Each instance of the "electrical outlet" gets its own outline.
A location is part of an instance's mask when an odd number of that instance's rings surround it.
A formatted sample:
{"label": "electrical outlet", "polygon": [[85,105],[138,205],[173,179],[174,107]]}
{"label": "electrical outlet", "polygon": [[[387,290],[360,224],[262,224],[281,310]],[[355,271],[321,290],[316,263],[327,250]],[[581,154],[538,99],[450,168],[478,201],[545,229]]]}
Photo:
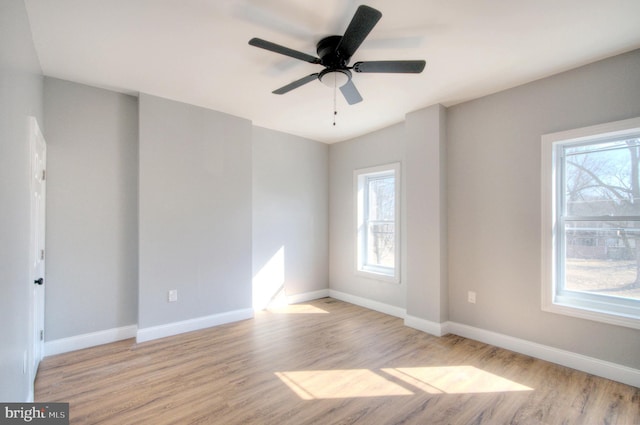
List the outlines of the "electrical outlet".
{"label": "electrical outlet", "polygon": [[168,302],[176,302],[178,299],[178,293],[177,289],[173,289],[175,290],[169,290],[168,293]]}
{"label": "electrical outlet", "polygon": [[468,291],[468,302],[471,303],[475,304],[476,302],[476,292],[474,291]]}

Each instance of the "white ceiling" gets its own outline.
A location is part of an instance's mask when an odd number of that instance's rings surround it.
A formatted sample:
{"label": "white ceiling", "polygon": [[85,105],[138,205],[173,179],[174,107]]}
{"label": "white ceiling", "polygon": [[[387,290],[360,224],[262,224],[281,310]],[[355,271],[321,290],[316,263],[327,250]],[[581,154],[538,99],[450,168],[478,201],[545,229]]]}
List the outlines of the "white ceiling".
{"label": "white ceiling", "polygon": [[336,127],[333,123],[334,92],[316,80],[285,95],[273,95],[271,91],[311,73],[321,71],[321,67],[247,45],[249,38],[262,38],[316,56],[315,45],[323,36],[343,33],[361,0],[126,0],[26,0],[36,50],[45,75],[133,94],[141,92],[193,104],[250,119],[253,124],[329,143],[344,140],[402,121],[406,113],[438,103],[448,106],[540,78],[640,47],[640,0],[368,0],[363,3],[382,11],[383,17],[350,61],[425,59],[428,65],[422,74],[354,74],[354,81],[365,101],[349,107],[338,90]]}

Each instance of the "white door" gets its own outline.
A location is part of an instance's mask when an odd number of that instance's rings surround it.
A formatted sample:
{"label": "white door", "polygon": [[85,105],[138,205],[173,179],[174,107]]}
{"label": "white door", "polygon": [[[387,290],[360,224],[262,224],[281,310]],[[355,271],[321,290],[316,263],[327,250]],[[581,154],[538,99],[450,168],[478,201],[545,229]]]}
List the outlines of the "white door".
{"label": "white door", "polygon": [[46,188],[46,143],[35,118],[30,117],[31,184],[31,240],[30,244],[31,278],[29,284],[31,297],[30,301],[31,305],[30,331],[32,342],[29,357],[29,374],[32,381],[35,379],[39,363],[43,356],[44,338],[44,315],[45,293],[44,285],[45,265],[45,222]]}

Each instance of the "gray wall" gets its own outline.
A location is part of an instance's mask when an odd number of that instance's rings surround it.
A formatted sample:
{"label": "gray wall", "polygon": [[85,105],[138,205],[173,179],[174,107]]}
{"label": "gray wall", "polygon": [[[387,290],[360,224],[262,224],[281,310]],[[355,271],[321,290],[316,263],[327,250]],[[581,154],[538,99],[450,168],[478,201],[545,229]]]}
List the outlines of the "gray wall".
{"label": "gray wall", "polygon": [[47,341],[135,324],[137,320],[137,189],[138,156],[137,99],[131,96],[47,77],[44,84],[45,135],[48,145],[48,166],[46,308],[45,332]]}
{"label": "gray wall", "polygon": [[[202,108],[148,95],[141,94],[139,101],[139,308],[138,325],[140,329],[242,309],[251,308],[252,249],[251,232],[252,211],[251,188],[252,178],[251,125],[250,121]],[[167,303],[167,291],[178,289],[178,302]]]}
{"label": "gray wall", "polygon": [[[450,317],[452,321],[556,347],[640,369],[640,331],[541,311],[541,264],[540,260],[541,192],[541,135],[548,133],[640,116],[640,51],[634,51],[519,87],[449,108],[448,113],[448,157],[449,265]],[[467,303],[467,290],[477,291],[477,305]]]}
{"label": "gray wall", "polygon": [[[402,181],[405,175],[404,162],[406,135],[404,125],[401,123],[352,140],[330,145],[329,154],[329,188],[330,198],[329,203],[330,251],[330,289],[404,309],[406,298],[406,240],[404,229],[406,207],[401,206],[401,279],[399,284],[376,280],[355,274],[356,234],[355,230],[353,173],[357,169],[397,162],[401,162]],[[406,185],[402,184],[401,189],[402,205],[406,198],[404,191]]]}
{"label": "gray wall", "polygon": [[36,56],[24,3],[20,0],[2,0],[0,4],[0,293],[0,321],[2,328],[0,347],[0,400],[4,402],[28,400],[31,385],[27,374],[23,374],[23,359],[28,349],[31,336],[29,329],[29,293],[31,286],[29,281],[30,205],[29,167],[30,161],[29,150],[28,117],[35,116],[42,127],[42,79],[40,67]]}
{"label": "gray wall", "polygon": [[[446,145],[446,109],[439,104],[408,114],[405,122],[349,141],[330,145],[330,289],[407,310],[410,319],[408,324],[424,330],[423,321],[439,324],[448,320],[447,256]],[[380,281],[355,274],[356,235],[355,231],[353,174],[355,170],[392,162],[401,162],[401,194],[400,229],[401,233],[400,254],[401,280],[399,284]]]}
{"label": "gray wall", "polygon": [[281,289],[289,296],[328,289],[328,165],[329,145],[258,127],[253,127],[253,264],[254,306],[261,308]]}
{"label": "gray wall", "polygon": [[[334,290],[405,309],[408,315],[436,323],[454,322],[504,334],[639,369],[640,331],[541,311],[540,214],[540,158],[541,134],[640,116],[640,51],[636,51],[446,109],[436,105],[407,115],[407,121],[362,137],[330,146],[330,288]],[[353,169],[403,160],[404,235],[403,250],[403,275],[400,287],[354,276]],[[477,304],[467,303],[467,294],[469,290],[477,292]]]}
{"label": "gray wall", "polygon": [[424,319],[432,323],[440,324],[448,320],[448,298],[447,219],[446,176],[446,109],[439,104],[408,114],[405,121],[406,135],[406,167],[405,177],[407,242],[405,255],[407,263],[407,292],[406,311],[410,323],[412,318]]}

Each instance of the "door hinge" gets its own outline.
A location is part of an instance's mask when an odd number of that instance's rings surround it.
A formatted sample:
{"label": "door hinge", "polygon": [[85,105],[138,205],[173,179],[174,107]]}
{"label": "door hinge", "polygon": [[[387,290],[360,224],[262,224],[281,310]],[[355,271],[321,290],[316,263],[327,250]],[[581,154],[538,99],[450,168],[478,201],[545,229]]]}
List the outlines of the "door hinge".
{"label": "door hinge", "polygon": [[40,260],[44,260],[45,254],[45,250],[43,249],[41,249],[40,254]]}
{"label": "door hinge", "polygon": [[42,180],[45,181],[46,179],[46,171],[44,168],[42,171]]}
{"label": "door hinge", "polygon": [[44,339],[44,331],[42,330],[40,330],[40,341],[43,341]]}

